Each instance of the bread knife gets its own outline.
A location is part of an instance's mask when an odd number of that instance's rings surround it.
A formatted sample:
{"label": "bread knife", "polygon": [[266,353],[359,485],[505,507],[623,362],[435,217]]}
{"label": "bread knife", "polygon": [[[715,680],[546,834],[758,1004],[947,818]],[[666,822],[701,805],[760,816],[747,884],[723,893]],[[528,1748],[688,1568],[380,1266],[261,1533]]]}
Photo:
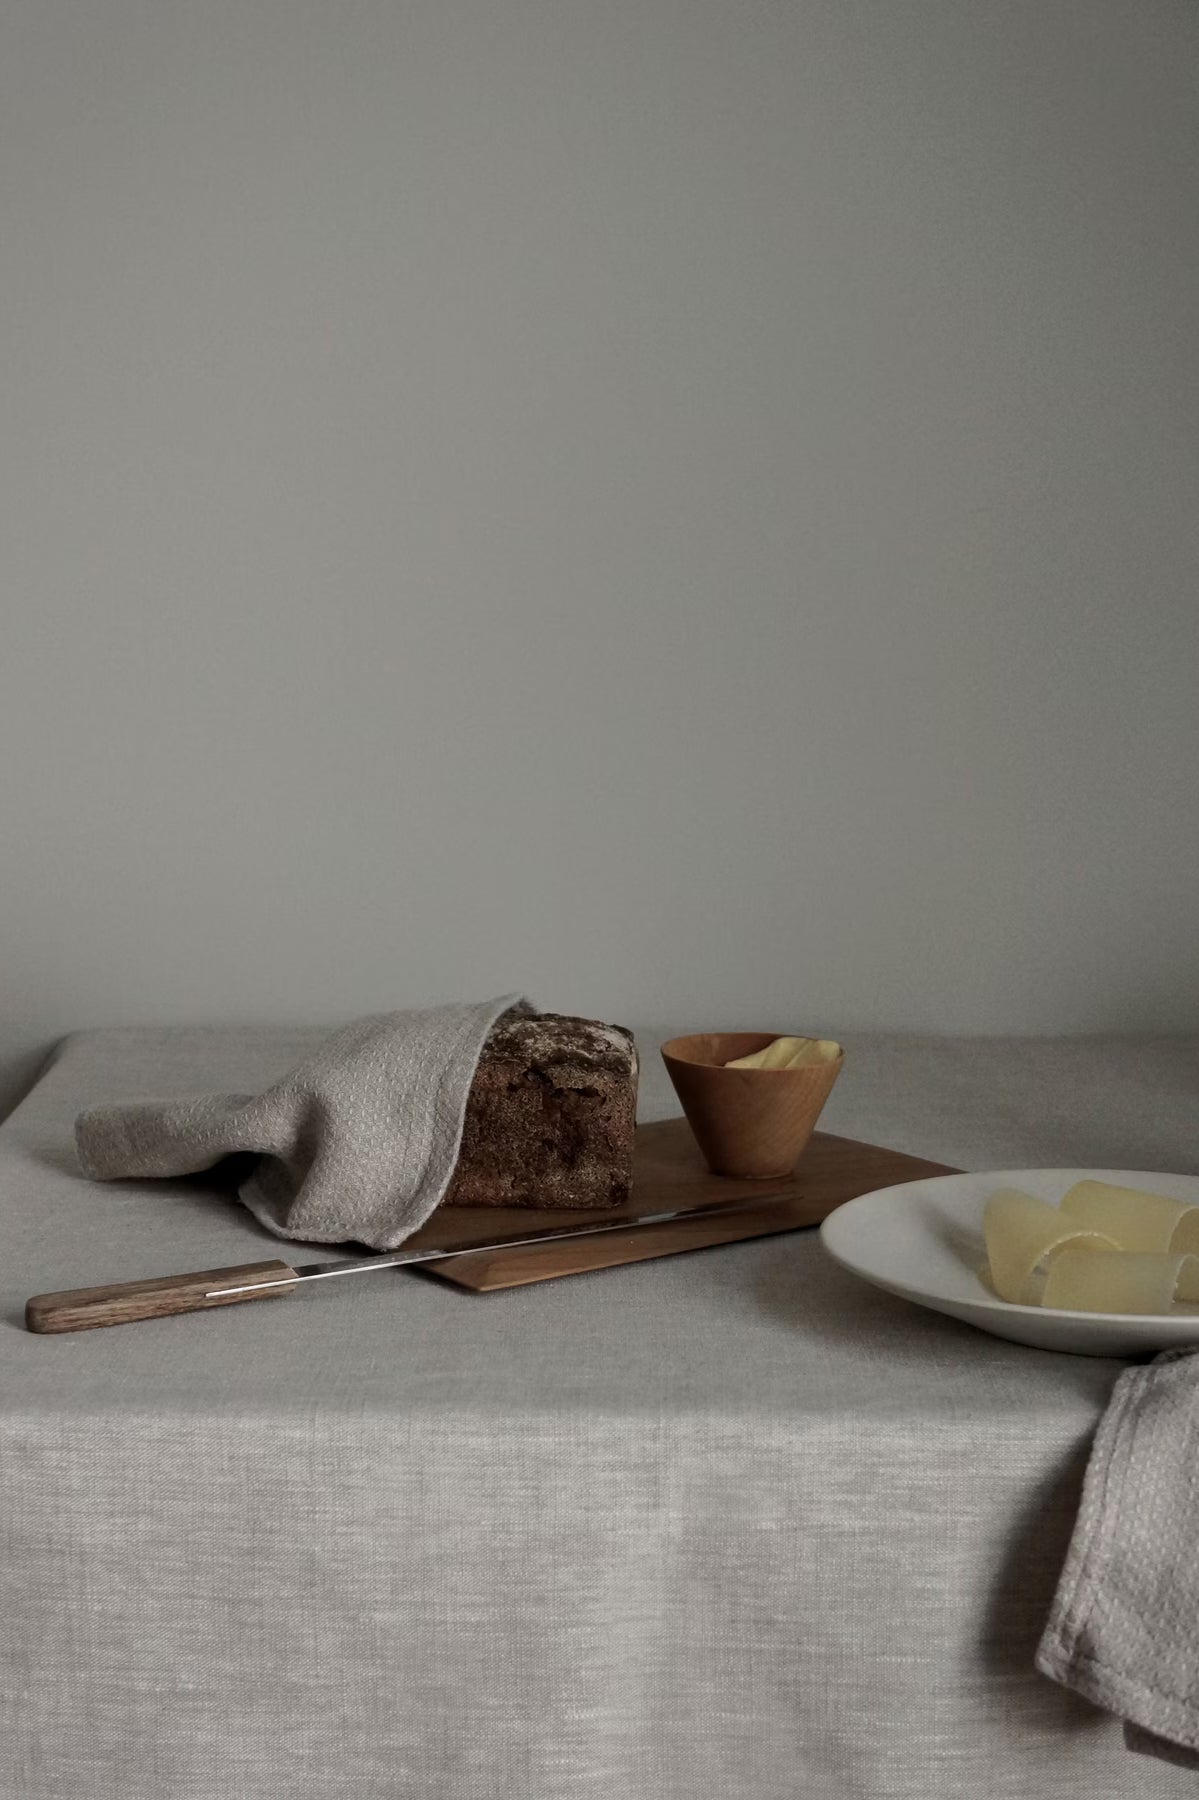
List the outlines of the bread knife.
{"label": "bread knife", "polygon": [[743,1200],[641,1215],[516,1238],[491,1238],[451,1248],[395,1250],[362,1258],[292,1266],[282,1260],[36,1295],[26,1302],[25,1321],[28,1331],[41,1334],[84,1330],[290,1294],[303,1283],[437,1261],[483,1252],[511,1249],[735,1212],[747,1206]]}

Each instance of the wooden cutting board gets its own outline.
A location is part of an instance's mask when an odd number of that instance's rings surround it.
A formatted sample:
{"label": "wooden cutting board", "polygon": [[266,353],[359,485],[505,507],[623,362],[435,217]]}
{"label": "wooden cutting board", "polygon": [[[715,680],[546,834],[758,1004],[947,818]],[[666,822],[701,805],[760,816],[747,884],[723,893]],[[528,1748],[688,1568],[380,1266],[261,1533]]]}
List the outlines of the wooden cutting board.
{"label": "wooden cutting board", "polygon": [[532,1234],[674,1210],[741,1202],[736,1213],[603,1233],[595,1237],[473,1252],[439,1265],[425,1265],[422,1272],[478,1292],[492,1291],[812,1226],[843,1202],[881,1187],[958,1171],[892,1149],[816,1132],[792,1177],[766,1182],[715,1176],[707,1170],[685,1120],[675,1119],[642,1125],[637,1130],[632,1198],[625,1207],[603,1210],[456,1207],[439,1210],[405,1246],[448,1248],[490,1237],[526,1238]]}

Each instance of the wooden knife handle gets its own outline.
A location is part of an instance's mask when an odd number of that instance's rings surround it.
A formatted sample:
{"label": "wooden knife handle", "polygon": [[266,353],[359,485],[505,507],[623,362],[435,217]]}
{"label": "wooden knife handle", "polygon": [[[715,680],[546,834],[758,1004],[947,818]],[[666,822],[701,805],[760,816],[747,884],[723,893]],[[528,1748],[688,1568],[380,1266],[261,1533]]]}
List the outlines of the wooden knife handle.
{"label": "wooden knife handle", "polygon": [[[276,1260],[173,1276],[35,1295],[26,1302],[25,1321],[27,1329],[36,1333],[58,1333],[102,1327],[293,1293],[297,1276],[289,1264]],[[212,1298],[212,1291],[258,1281],[273,1281],[279,1284],[247,1292]]]}

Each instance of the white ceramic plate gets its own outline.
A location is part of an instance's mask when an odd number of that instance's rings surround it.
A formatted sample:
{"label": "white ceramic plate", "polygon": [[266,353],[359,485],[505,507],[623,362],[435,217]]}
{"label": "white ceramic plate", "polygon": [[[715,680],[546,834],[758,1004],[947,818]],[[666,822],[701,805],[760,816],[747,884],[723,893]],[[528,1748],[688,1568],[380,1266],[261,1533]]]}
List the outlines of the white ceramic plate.
{"label": "white ceramic plate", "polygon": [[1199,1315],[1144,1316],[1082,1312],[1009,1304],[985,1289],[977,1271],[986,1264],[981,1221],[986,1200],[996,1189],[1013,1186],[1056,1205],[1074,1182],[1090,1179],[1143,1189],[1199,1205],[1199,1178],[1124,1170],[1053,1169],[1000,1171],[925,1179],[880,1190],[847,1202],[830,1214],[820,1229],[824,1245],[837,1262],[881,1289],[967,1322],[994,1335],[1042,1349],[1098,1356],[1135,1355],[1199,1343]]}

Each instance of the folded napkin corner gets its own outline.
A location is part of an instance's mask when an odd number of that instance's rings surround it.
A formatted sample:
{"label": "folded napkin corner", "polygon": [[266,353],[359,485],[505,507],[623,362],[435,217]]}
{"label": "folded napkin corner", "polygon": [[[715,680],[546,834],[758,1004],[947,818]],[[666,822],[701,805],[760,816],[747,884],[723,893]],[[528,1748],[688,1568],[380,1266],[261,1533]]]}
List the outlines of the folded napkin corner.
{"label": "folded napkin corner", "polygon": [[1119,1376],[1093,1442],[1078,1518],[1035,1663],[1041,1673],[1124,1720],[1128,1748],[1199,1769],[1199,1495],[1199,1354],[1186,1347],[1165,1352],[1148,1365],[1132,1367]]}

